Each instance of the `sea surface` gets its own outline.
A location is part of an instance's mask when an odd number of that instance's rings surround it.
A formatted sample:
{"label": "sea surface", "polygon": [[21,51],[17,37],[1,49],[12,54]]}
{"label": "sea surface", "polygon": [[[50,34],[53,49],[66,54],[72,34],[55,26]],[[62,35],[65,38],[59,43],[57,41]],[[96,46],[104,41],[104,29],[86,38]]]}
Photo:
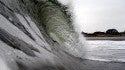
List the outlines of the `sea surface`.
{"label": "sea surface", "polygon": [[117,41],[103,40],[90,40],[88,41],[87,42],[87,47],[86,54],[85,58],[88,59],[102,61],[112,61],[121,62],[125,62],[125,41]]}

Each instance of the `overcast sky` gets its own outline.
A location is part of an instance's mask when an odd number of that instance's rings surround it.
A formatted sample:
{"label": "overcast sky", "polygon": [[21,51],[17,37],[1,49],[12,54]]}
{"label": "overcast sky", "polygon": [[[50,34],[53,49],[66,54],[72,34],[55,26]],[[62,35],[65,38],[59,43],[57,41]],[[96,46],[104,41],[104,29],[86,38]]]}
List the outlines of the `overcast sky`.
{"label": "overcast sky", "polygon": [[121,32],[121,31],[125,31],[125,0],[60,0],[63,4],[68,5],[72,5],[74,14],[75,14],[75,23],[77,23],[82,31],[91,33],[97,31],[107,31],[105,30],[114,28]]}

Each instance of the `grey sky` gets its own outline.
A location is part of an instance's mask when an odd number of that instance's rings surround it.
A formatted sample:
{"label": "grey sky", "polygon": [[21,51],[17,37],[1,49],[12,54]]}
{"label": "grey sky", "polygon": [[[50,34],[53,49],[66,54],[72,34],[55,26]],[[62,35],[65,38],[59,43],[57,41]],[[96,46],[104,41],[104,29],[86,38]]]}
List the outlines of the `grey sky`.
{"label": "grey sky", "polygon": [[118,30],[119,31],[125,31],[125,0],[59,0],[62,1],[64,4],[69,5],[67,4],[72,4],[74,15],[75,13],[75,24],[76,22],[78,26],[79,24],[80,29],[84,31],[85,32],[89,32],[89,33],[97,31],[106,31],[107,29],[114,28]]}

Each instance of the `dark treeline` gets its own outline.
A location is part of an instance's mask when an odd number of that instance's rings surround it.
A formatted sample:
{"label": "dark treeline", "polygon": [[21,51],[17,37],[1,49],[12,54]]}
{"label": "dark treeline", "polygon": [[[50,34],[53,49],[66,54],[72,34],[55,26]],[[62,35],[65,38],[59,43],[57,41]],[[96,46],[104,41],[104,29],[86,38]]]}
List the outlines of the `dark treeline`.
{"label": "dark treeline", "polygon": [[118,32],[118,30],[116,29],[109,29],[105,32],[97,31],[93,33],[88,33],[82,32],[82,34],[86,37],[96,37],[94,36],[99,37],[112,37],[121,36],[125,36],[125,31],[123,32]]}

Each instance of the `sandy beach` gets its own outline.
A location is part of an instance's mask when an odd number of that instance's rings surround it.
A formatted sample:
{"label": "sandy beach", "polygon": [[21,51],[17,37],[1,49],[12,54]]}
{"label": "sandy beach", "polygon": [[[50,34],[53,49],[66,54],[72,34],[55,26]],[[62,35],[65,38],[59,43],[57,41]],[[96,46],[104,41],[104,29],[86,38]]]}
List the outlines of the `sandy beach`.
{"label": "sandy beach", "polygon": [[125,37],[86,37],[87,40],[114,40],[118,41],[125,40]]}

